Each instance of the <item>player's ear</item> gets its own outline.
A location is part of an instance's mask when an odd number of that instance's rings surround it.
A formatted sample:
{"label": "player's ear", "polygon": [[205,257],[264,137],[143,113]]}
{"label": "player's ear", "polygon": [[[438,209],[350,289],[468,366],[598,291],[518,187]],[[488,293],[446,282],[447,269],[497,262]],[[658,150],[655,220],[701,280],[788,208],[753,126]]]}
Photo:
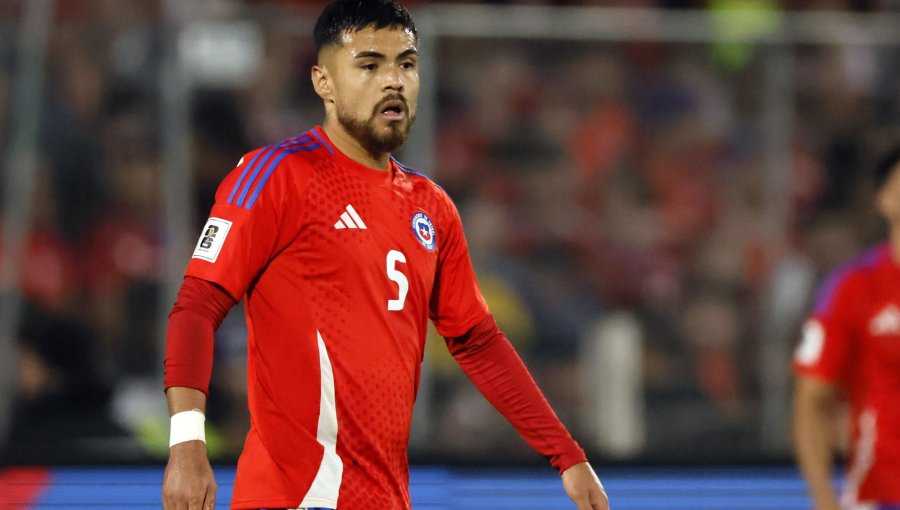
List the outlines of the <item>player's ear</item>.
{"label": "player's ear", "polygon": [[324,66],[316,65],[311,68],[311,78],[315,91],[321,98],[327,102],[333,102],[333,93],[331,85],[331,78],[327,70]]}

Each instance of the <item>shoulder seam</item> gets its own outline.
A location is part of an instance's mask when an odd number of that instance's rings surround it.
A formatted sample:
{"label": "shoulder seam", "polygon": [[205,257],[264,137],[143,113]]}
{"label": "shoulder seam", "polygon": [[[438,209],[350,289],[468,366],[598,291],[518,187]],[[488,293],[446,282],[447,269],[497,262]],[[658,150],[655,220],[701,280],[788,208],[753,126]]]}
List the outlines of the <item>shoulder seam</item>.
{"label": "shoulder seam", "polygon": [[419,176],[424,178],[430,181],[435,182],[431,178],[424,174],[402,163],[393,156],[391,156],[391,160],[403,171],[406,173]]}
{"label": "shoulder seam", "polygon": [[417,176],[423,178],[432,184],[445,194],[447,194],[443,187],[430,177],[429,176],[410,167],[404,164],[399,161],[393,156],[391,156],[391,159],[404,173]]}

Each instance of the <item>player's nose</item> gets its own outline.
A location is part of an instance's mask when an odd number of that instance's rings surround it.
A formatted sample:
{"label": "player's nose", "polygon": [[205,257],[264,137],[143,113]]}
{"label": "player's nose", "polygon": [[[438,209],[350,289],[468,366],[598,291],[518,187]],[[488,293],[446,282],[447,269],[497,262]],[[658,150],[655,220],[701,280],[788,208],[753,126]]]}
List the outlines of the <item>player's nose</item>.
{"label": "player's nose", "polygon": [[386,66],[386,70],[384,78],[384,90],[404,91],[404,83],[399,67],[395,65]]}

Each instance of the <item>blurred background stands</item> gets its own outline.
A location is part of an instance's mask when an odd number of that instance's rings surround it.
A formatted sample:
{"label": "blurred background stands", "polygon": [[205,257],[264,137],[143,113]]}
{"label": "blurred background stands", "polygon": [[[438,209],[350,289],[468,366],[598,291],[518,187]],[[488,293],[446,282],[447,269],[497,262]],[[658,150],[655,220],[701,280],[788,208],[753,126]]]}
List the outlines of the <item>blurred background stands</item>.
{"label": "blurred background stands", "polygon": [[[422,92],[418,124],[400,159],[436,179],[458,202],[482,288],[499,322],[527,362],[559,414],[585,446],[605,459],[633,462],[733,462],[786,461],[790,355],[811,294],[826,271],[881,235],[866,171],[881,149],[900,138],[900,5],[891,1],[719,1],[410,3],[422,37]],[[17,463],[148,461],[166,454],[167,418],[160,382],[165,316],[218,184],[246,151],[293,136],[322,119],[321,104],[310,86],[308,71],[315,58],[310,35],[319,2],[58,0],[53,5],[43,58],[37,62],[36,129],[23,216],[4,193],[3,223],[21,227],[20,246],[0,246],[0,264],[16,266],[14,282],[4,282],[4,302],[19,298],[12,338],[0,338],[15,355],[5,361],[14,377],[0,403],[11,412],[3,461]],[[474,463],[539,461],[457,370],[436,336],[429,342],[411,449],[413,460]],[[211,452],[217,460],[234,459],[246,433],[245,328],[239,306],[218,331],[209,418]],[[30,2],[0,2],[0,145],[9,153],[23,134],[15,113],[28,66],[20,59],[41,33],[26,33]],[[4,192],[26,173],[11,157],[4,161]]]}

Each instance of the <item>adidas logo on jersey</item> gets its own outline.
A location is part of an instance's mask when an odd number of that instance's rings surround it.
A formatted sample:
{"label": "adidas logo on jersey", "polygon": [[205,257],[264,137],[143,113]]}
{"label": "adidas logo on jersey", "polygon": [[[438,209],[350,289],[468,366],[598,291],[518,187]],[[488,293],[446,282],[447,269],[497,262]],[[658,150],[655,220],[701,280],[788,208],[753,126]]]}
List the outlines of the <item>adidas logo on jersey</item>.
{"label": "adidas logo on jersey", "polygon": [[887,306],[871,320],[869,325],[871,334],[876,336],[889,335],[900,335],[900,310],[894,303]]}
{"label": "adidas logo on jersey", "polygon": [[345,211],[341,214],[340,218],[334,225],[334,229],[367,229],[366,225],[351,204],[349,204],[345,207]]}

